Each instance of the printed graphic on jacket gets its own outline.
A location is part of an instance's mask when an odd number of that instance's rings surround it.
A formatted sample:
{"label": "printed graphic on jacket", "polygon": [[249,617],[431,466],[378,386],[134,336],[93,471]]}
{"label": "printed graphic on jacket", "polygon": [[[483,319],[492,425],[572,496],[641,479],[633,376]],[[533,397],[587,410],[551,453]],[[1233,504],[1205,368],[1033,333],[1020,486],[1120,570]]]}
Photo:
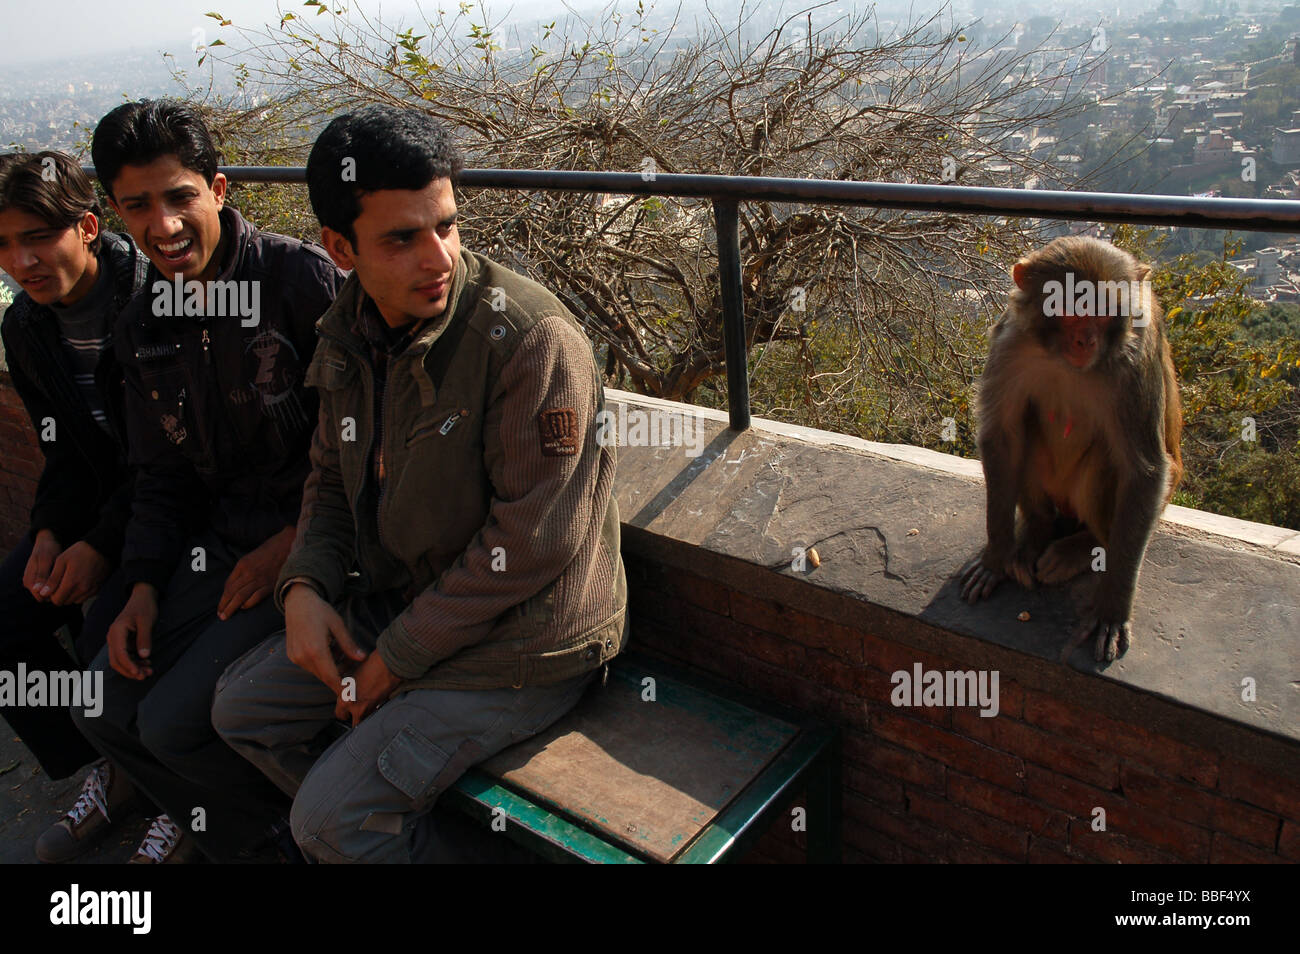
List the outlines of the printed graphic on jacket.
{"label": "printed graphic on jacket", "polygon": [[[299,354],[291,341],[274,329],[266,329],[248,340],[245,345],[245,355],[252,354],[258,359],[256,371],[250,387],[260,399],[262,415],[275,421],[280,438],[287,443],[293,434],[300,432],[309,423],[296,387],[301,378]],[[281,347],[287,348],[293,358],[289,361],[279,360]]]}

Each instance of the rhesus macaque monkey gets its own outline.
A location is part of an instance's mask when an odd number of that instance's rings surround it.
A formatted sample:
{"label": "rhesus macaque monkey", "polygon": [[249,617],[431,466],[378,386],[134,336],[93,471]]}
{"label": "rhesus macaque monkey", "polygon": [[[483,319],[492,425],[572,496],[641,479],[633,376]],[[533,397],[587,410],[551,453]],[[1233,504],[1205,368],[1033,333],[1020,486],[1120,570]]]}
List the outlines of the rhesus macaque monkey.
{"label": "rhesus macaque monkey", "polygon": [[972,603],[984,598],[1008,575],[1025,587],[1063,582],[1091,567],[1096,546],[1104,547],[1104,568],[1092,610],[1074,644],[1095,636],[1095,659],[1109,661],[1126,652],[1131,640],[1130,619],[1139,569],[1150,535],[1181,477],[1181,403],[1170,351],[1161,326],[1162,314],[1147,279],[1152,269],[1114,246],[1091,238],[1063,237],[1021,259],[1012,269],[1014,284],[1007,309],[995,326],[978,396],[979,444],[987,491],[987,548],[963,573],[962,597]]}

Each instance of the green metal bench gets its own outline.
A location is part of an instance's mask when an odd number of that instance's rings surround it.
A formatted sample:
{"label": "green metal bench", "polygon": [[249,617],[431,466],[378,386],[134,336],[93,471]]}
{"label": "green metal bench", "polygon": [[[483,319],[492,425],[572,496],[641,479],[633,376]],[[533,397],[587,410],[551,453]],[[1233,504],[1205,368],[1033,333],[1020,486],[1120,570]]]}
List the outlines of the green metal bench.
{"label": "green metal bench", "polygon": [[486,825],[505,820],[505,833],[517,843],[553,861],[600,863],[713,863],[735,860],[780,816],[791,820],[790,799],[804,790],[809,861],[837,863],[840,859],[840,763],[838,730],[658,661],[627,653],[612,663],[607,686],[593,688],[576,708],[543,733],[510,748],[471,770],[441,797],[440,804],[461,810]]}

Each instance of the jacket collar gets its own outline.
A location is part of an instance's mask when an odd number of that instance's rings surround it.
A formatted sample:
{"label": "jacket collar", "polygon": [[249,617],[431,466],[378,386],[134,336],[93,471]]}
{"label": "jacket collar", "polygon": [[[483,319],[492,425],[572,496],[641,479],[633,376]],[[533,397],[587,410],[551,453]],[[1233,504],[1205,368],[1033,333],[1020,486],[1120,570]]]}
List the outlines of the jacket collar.
{"label": "jacket collar", "polygon": [[[442,314],[430,320],[407,349],[427,352],[453,322],[468,319],[468,312],[478,300],[478,284],[479,264],[474,255],[462,247],[451,281],[447,305]],[[368,353],[369,344],[356,330],[360,310],[368,298],[354,270],[348,276],[333,303],[316,323],[317,333],[323,337],[333,338],[357,353]]]}
{"label": "jacket collar", "polygon": [[236,209],[224,204],[219,213],[223,232],[230,237],[226,261],[221,264],[216,280],[226,281],[234,277],[237,272],[242,271],[248,256],[249,249],[258,233],[257,228],[240,214]]}

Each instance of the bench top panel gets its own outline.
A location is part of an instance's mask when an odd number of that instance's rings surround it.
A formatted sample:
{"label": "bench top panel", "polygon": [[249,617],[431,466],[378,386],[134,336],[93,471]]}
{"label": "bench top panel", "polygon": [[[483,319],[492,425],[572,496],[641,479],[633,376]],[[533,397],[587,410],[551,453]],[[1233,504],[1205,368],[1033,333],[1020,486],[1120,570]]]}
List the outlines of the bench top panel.
{"label": "bench top panel", "polygon": [[608,686],[593,689],[577,707],[544,732],[508,749],[479,766],[480,770],[564,815],[656,861],[670,863],[798,733],[798,727],[662,675],[651,665],[621,663],[611,668]]}

